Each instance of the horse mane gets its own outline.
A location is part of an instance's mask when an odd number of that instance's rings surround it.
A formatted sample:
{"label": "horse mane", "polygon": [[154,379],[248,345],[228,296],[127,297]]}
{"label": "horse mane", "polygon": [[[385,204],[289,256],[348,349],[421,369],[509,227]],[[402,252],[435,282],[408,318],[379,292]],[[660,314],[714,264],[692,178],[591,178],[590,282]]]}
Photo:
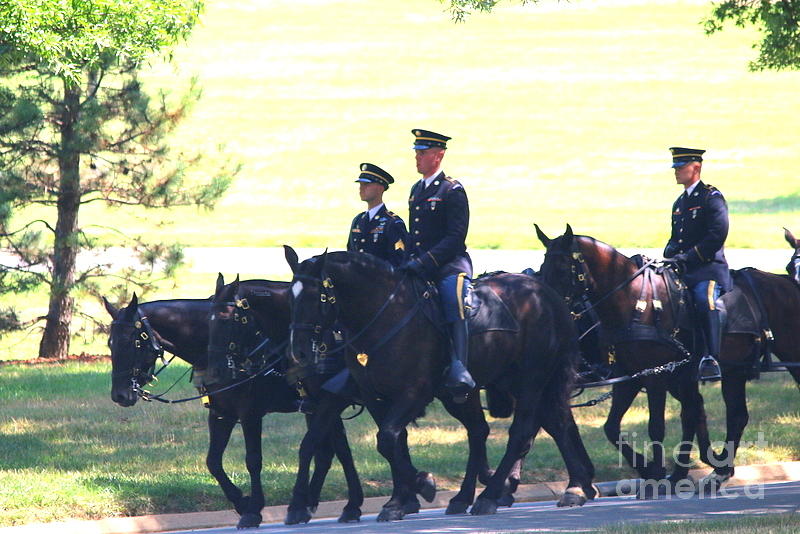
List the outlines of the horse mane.
{"label": "horse mane", "polygon": [[394,273],[394,269],[390,263],[371,254],[346,251],[335,251],[327,254],[326,259],[326,264],[331,263],[343,265],[349,265],[361,271],[365,271],[371,274],[382,274],[391,275]]}
{"label": "horse mane", "polygon": [[582,235],[575,235],[574,238],[577,241],[583,240],[584,241],[588,241],[595,248],[600,250],[604,249],[610,251],[614,258],[620,257],[629,262],[634,262],[631,258],[625,255],[620,252],[614,247],[604,242],[590,236]]}

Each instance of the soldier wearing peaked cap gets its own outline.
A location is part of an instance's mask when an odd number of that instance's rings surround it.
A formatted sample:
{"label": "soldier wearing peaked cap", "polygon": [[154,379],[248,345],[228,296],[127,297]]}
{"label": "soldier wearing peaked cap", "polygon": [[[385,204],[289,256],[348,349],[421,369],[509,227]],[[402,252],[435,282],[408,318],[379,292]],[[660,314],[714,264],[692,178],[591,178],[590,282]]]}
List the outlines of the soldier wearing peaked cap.
{"label": "soldier wearing peaked cap", "polygon": [[406,256],[408,234],[403,220],[387,209],[382,199],[383,193],[394,180],[390,174],[379,167],[369,163],[362,163],[360,167],[360,174],[356,182],[360,184],[359,191],[361,200],[367,203],[367,211],[358,214],[352,221],[347,246],[347,251],[353,251],[369,253],[387,261],[397,268],[404,260]]}
{"label": "soldier wearing peaked cap", "polygon": [[450,327],[451,341],[451,361],[445,380],[445,386],[457,401],[463,402],[468,394],[475,388],[475,383],[467,369],[469,337],[463,299],[472,276],[472,264],[465,245],[469,219],[469,209],[467,196],[462,184],[446,175],[440,168],[450,137],[426,130],[416,129],[411,131],[415,138],[414,145],[417,170],[423,178],[412,187],[409,200],[410,248],[410,259],[400,268],[415,272],[437,283],[446,321]]}
{"label": "soldier wearing peaked cap", "polygon": [[701,326],[705,343],[705,350],[699,364],[699,379],[704,380],[719,380],[721,376],[718,362],[721,340],[721,328],[719,314],[715,304],[718,297],[732,287],[729,270],[724,253],[724,246],[729,226],[727,205],[722,193],[713,186],[704,183],[700,180],[704,150],[672,146],[671,151],[676,182],[684,187],[684,193],[674,202],[672,210],[672,233],[663,255],[683,266],[684,281],[692,293],[696,314]]}

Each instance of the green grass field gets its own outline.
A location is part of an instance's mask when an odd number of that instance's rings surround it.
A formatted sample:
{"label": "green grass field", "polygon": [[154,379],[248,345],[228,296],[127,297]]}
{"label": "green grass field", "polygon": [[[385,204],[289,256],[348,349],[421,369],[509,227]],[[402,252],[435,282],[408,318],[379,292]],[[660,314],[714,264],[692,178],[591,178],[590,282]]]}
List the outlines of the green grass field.
{"label": "green grass field", "polygon": [[[796,226],[800,195],[797,115],[800,111],[800,72],[747,72],[757,33],[734,28],[708,38],[699,23],[711,8],[707,2],[674,0],[601,2],[545,0],[525,6],[514,0],[503,1],[493,14],[477,14],[456,25],[439,1],[376,2],[368,0],[208,0],[205,15],[190,40],[175,52],[175,67],[155,64],[145,77],[151,88],[179,88],[193,75],[198,75],[205,95],[175,139],[175,148],[209,151],[224,143],[223,154],[243,163],[244,169],[214,212],[185,208],[161,212],[86,205],[79,219],[88,232],[101,234],[110,221],[125,232],[197,246],[343,246],[352,215],[362,209],[354,181],[360,161],[377,162],[398,179],[385,197],[390,208],[405,216],[407,192],[415,179],[410,129],[421,126],[453,136],[444,169],[464,182],[471,200],[470,248],[540,248],[531,225],[537,221],[549,235],[557,235],[569,221],[577,232],[592,235],[618,247],[660,247],[668,237],[670,203],[680,192],[672,177],[668,147],[675,144],[708,148],[704,178],[724,191],[732,211],[728,247],[784,248],[781,226]],[[36,354],[37,333],[0,340],[0,359],[25,358]],[[196,277],[183,274],[157,297],[195,296]],[[12,297],[29,319],[42,314],[47,298],[43,294]],[[74,343],[74,352],[98,350],[81,339]],[[90,314],[99,304],[81,299],[80,307]],[[115,244],[116,233],[103,238]],[[41,210],[24,215],[48,216]]]}
{"label": "green grass field", "polygon": [[[72,363],[45,366],[1,365],[0,386],[4,402],[0,403],[0,526],[55,520],[230,508],[203,464],[207,442],[206,411],[197,403],[166,405],[141,402],[130,408],[117,407],[110,399],[110,366],[108,362]],[[800,448],[795,431],[800,422],[797,387],[787,374],[771,374],[750,385],[750,420],[738,458],[738,464],[761,463],[800,459]],[[466,460],[465,431],[434,402],[416,427],[410,427],[409,443],[416,466],[434,473],[441,489],[458,487]],[[305,425],[298,415],[270,415],[264,419],[264,485],[269,505],[287,503],[294,478],[297,449]],[[366,415],[345,423],[364,488],[368,496],[388,495],[390,478],[387,463],[375,450],[375,426]],[[603,437],[602,426],[608,405],[574,410],[582,436],[597,469],[597,480],[612,480],[634,476],[630,468],[620,466],[617,452]],[[565,480],[565,471],[556,447],[548,435],[540,435],[526,464],[523,483]],[[713,440],[724,439],[724,417],[719,386],[703,387]],[[225,464],[236,483],[247,484],[240,431],[235,430]],[[624,428],[639,435],[631,441],[641,444],[647,428],[647,409],[642,395],[625,418]],[[504,451],[508,420],[495,420],[489,442],[490,461],[494,466]],[[680,438],[677,403],[669,402],[666,450],[670,452]],[[341,498],[345,493],[344,479],[337,465],[324,489],[323,499]],[[178,365],[167,370],[155,391],[164,391],[186,368]],[[192,395],[195,391],[184,381],[170,394],[170,398]],[[762,448],[753,445],[761,431],[768,445]]]}
{"label": "green grass field", "polygon": [[438,0],[395,2],[363,0],[209,0],[201,25],[175,55],[177,68],[156,65],[147,78],[152,87],[176,87],[196,73],[205,96],[176,138],[176,147],[209,149],[224,143],[224,153],[243,163],[245,168],[216,211],[172,210],[164,217],[173,224],[159,229],[152,224],[154,212],[117,211],[89,205],[81,218],[83,224],[107,224],[110,217],[124,229],[196,245],[233,246],[304,245],[342,247],[352,215],[362,208],[354,181],[360,161],[377,162],[398,179],[387,195],[387,205],[404,215],[408,190],[416,178],[409,129],[421,126],[453,136],[444,169],[464,182],[471,200],[470,247],[539,248],[531,227],[534,220],[550,233],[560,231],[568,220],[578,232],[593,235],[617,246],[661,246],[668,235],[670,204],[679,193],[670,170],[669,145],[708,148],[704,178],[724,191],[733,212],[729,247],[782,247],[780,226],[795,224],[800,201],[798,135],[800,72],[747,72],[757,33],[734,28],[706,37],[700,24],[711,3],[695,1],[543,1],[522,7],[517,0],[503,1],[494,13],[475,15],[456,25]]}
{"label": "green grass field", "polygon": [[765,516],[756,516],[709,520],[671,522],[659,524],[640,524],[618,525],[608,526],[600,531],[605,534],[750,534],[754,532],[761,534],[795,534],[800,528],[800,516],[796,513],[779,513]]}

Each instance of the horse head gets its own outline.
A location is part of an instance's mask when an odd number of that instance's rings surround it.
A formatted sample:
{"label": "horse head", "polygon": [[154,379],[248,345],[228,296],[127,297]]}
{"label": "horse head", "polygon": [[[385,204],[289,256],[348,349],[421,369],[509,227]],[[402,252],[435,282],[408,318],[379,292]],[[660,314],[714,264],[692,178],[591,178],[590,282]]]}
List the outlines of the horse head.
{"label": "horse head", "polygon": [[540,269],[541,274],[547,284],[563,297],[568,304],[579,298],[591,289],[591,274],[587,268],[580,239],[574,235],[571,226],[567,224],[565,234],[553,239],[548,238],[539,227],[535,225],[538,238],[546,247],[545,258]]}
{"label": "horse head", "polygon": [[794,252],[786,268],[789,275],[796,283],[800,284],[800,243],[788,229],[784,228],[785,232],[785,238],[786,240],[794,250]]}
{"label": "horse head", "polygon": [[133,406],[137,402],[139,389],[152,380],[156,361],[163,356],[164,351],[146,317],[139,308],[138,297],[134,294],[130,303],[122,309],[117,309],[103,298],[106,309],[113,319],[111,326],[108,344],[111,350],[112,368],[112,386],[111,397],[114,402],[124,407]]}
{"label": "horse head", "polygon": [[321,352],[326,352],[327,348],[322,336],[325,332],[332,331],[336,322],[338,310],[333,281],[327,273],[325,268],[328,256],[327,249],[323,254],[298,263],[296,252],[290,246],[285,246],[286,259],[293,271],[290,306],[291,310],[290,340],[289,353],[293,364],[311,361]]}

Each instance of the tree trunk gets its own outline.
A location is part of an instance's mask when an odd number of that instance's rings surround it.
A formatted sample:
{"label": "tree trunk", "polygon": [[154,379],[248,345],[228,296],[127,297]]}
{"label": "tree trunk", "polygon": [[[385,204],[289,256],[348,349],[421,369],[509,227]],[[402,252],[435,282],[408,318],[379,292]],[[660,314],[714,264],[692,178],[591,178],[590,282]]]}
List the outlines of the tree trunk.
{"label": "tree trunk", "polygon": [[75,130],[78,117],[80,104],[80,90],[77,85],[65,84],[65,88],[60,130],[61,137],[59,161],[59,186],[57,201],[57,219],[55,231],[49,306],[45,327],[39,350],[39,357],[65,358],[69,355],[70,336],[70,324],[72,319],[74,301],[71,295],[75,278],[76,259],[78,248],[77,236],[79,211],[81,194],[80,187],[80,151],[76,148],[77,134]]}

